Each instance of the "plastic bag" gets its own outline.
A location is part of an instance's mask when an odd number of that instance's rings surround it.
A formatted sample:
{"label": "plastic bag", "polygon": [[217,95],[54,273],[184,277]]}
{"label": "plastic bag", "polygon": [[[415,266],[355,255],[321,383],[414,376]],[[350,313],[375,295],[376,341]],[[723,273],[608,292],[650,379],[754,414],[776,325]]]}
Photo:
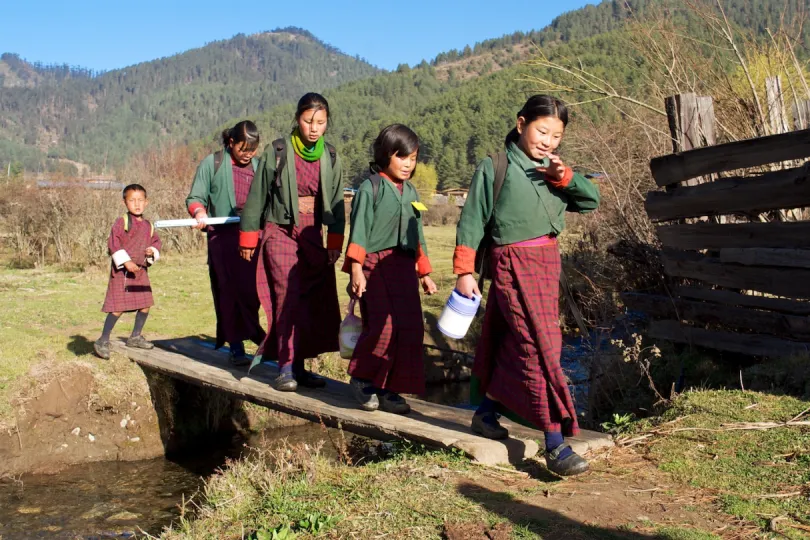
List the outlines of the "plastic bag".
{"label": "plastic bag", "polygon": [[351,359],[355,347],[362,330],[362,320],[354,314],[356,300],[352,299],[349,303],[347,314],[340,326],[339,332],[340,356],[345,359]]}

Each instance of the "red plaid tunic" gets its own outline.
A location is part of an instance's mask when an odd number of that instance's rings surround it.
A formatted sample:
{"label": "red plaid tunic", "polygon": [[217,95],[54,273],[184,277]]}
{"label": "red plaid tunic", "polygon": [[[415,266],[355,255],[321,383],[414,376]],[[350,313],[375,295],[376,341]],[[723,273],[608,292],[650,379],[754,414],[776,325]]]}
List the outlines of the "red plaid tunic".
{"label": "red plaid tunic", "polygon": [[251,163],[244,167],[240,167],[234,163],[232,166],[232,174],[236,204],[236,210],[240,213],[247,199],[254,175],[254,171]]}
{"label": "red plaid tunic", "polygon": [[[320,212],[313,214],[299,213],[299,226],[283,226],[272,223],[266,225],[260,246],[257,276],[257,288],[261,302],[267,316],[267,337],[257,352],[267,358],[277,359],[280,366],[339,349],[338,335],[340,322],[340,312],[334,266],[328,263],[328,254],[323,242]],[[295,163],[299,197],[318,196],[320,184],[320,165],[318,161],[308,162],[295,155]]]}
{"label": "red plaid tunic", "polygon": [[496,246],[491,250],[492,280],[481,337],[478,344],[473,372],[481,381],[481,393],[487,392],[505,407],[543,431],[562,431],[564,436],[574,436],[579,431],[575,409],[560,362],[562,342],[558,310],[559,280],[561,264],[557,242],[550,245],[532,247]]}
{"label": "red plaid tunic", "polygon": [[370,381],[376,387],[399,393],[422,394],[425,390],[425,378],[422,347],[424,336],[423,315],[414,256],[400,249],[388,249],[367,255],[362,269],[367,280],[366,290],[360,300],[363,329],[355,348],[348,370],[350,376]]}
{"label": "red plaid tunic", "polygon": [[159,237],[152,232],[151,224],[146,220],[139,221],[130,215],[130,224],[129,231],[124,230],[124,218],[118,218],[113,225],[108,241],[108,247],[110,255],[121,250],[125,250],[132,261],[142,269],[134,274],[124,268],[118,269],[112,262],[107,292],[101,312],[114,313],[133,311],[150,307],[154,304],[151,286],[147,270],[146,249],[151,246],[159,251],[162,246]]}

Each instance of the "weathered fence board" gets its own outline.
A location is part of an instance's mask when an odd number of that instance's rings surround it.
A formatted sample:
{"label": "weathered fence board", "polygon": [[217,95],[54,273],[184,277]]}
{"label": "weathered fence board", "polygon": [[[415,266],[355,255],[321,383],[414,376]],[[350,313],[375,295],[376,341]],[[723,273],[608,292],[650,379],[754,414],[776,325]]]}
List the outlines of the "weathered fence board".
{"label": "weathered fence board", "polygon": [[709,223],[662,225],[657,227],[656,231],[662,244],[668,248],[692,250],[729,248],[749,248],[753,247],[772,248],[810,248],[810,222],[754,222],[752,223],[738,223],[721,225]]}
{"label": "weathered fence board", "polygon": [[789,314],[810,316],[810,302],[805,301],[744,294],[731,291],[685,286],[678,286],[673,289],[673,293],[682,297],[702,300],[730,306],[744,306]]}
{"label": "weathered fence board", "polygon": [[[650,218],[655,221],[670,220],[692,217],[739,213],[755,213],[763,211],[810,206],[810,166],[805,166],[767,173],[755,178],[735,177],[719,179],[713,182],[688,187],[684,187],[668,192],[649,192],[645,203],[645,208]],[[810,137],[805,151],[810,153]]]}
{"label": "weathered fence board", "polygon": [[723,263],[717,258],[682,252],[665,252],[662,259],[666,273],[671,276],[700,280],[724,287],[757,291],[796,298],[810,298],[810,270],[790,268],[766,267],[754,267]]}
{"label": "weathered fence board", "polygon": [[758,334],[742,334],[730,332],[714,331],[689,326],[673,320],[652,321],[648,333],[652,338],[694,345],[720,350],[749,355],[773,357],[787,357],[810,352],[810,343],[796,342]]}
{"label": "weathered fence board", "polygon": [[625,304],[632,309],[643,312],[654,317],[693,321],[704,324],[718,324],[741,329],[752,330],[760,333],[804,339],[810,339],[810,318],[802,316],[790,315],[742,307],[737,307],[665,296],[634,293],[625,293],[620,296]]}
{"label": "weathered fence board", "polygon": [[724,263],[733,263],[751,266],[773,266],[799,268],[810,268],[810,250],[800,249],[762,248],[722,248],[719,254],[720,261]]}
{"label": "weathered fence board", "polygon": [[652,174],[658,186],[666,186],[700,176],[785,161],[803,159],[810,157],[810,129],[804,130],[695,149],[679,153],[653,158],[650,164]]}

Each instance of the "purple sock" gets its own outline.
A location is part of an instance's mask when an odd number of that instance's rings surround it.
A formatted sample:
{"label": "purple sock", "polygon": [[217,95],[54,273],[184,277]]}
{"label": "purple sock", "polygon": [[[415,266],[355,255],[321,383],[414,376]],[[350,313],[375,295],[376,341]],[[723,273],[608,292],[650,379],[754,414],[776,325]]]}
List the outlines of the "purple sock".
{"label": "purple sock", "polygon": [[497,406],[497,402],[487,397],[484,397],[481,402],[475,413],[479,415],[489,413],[495,411]]}
{"label": "purple sock", "polygon": [[292,376],[293,374],[293,363],[289,363],[285,365],[280,367],[280,374],[283,375],[288,375]]}
{"label": "purple sock", "polygon": [[[560,432],[545,432],[545,447],[547,452],[551,452],[564,443],[564,438]],[[567,447],[560,452],[558,459],[563,459],[574,453],[571,449]]]}

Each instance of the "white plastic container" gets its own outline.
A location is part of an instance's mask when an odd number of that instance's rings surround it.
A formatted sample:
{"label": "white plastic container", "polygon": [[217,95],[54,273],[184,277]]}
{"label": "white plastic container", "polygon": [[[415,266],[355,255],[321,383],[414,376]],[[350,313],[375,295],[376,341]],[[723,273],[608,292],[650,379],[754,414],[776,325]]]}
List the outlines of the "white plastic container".
{"label": "white plastic container", "polygon": [[445,335],[453,339],[462,339],[466,334],[479,308],[481,300],[481,296],[475,296],[471,299],[464,296],[454,289],[451,294],[438,321],[438,328]]}
{"label": "white plastic container", "polygon": [[349,304],[346,316],[340,325],[339,334],[340,356],[344,359],[351,359],[355,347],[362,331],[362,320],[354,314],[356,300],[352,299]]}

